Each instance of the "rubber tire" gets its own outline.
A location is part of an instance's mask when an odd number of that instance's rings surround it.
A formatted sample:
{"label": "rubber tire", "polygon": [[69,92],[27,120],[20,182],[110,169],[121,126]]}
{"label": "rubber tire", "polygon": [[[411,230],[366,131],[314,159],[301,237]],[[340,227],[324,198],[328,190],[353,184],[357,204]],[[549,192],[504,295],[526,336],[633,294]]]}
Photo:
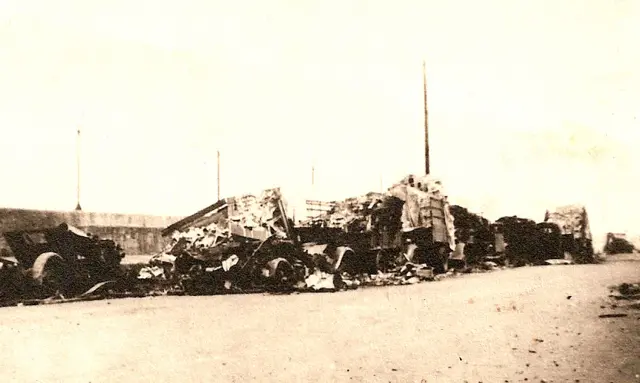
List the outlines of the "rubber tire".
{"label": "rubber tire", "polygon": [[50,252],[39,255],[34,264],[32,270],[32,277],[42,294],[51,296],[60,293],[65,293],[65,286],[67,282],[67,272],[65,263],[62,257],[56,253]]}
{"label": "rubber tire", "polygon": [[439,246],[435,251],[435,256],[437,263],[434,268],[434,272],[437,274],[445,274],[449,269],[449,254],[444,246]]}
{"label": "rubber tire", "polygon": [[270,278],[272,287],[279,289],[284,289],[291,288],[295,283],[295,271],[292,264],[285,260],[280,260],[277,264],[274,271],[274,275]]}

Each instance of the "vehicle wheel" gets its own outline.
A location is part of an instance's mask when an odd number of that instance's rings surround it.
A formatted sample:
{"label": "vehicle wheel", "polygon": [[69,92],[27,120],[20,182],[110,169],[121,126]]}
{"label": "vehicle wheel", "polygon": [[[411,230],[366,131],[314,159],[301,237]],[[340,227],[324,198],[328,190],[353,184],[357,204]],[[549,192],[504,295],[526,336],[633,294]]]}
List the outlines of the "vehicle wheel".
{"label": "vehicle wheel", "polygon": [[61,256],[55,253],[44,253],[39,256],[34,263],[32,274],[33,279],[40,290],[40,293],[46,297],[65,293],[66,285],[69,281],[67,279],[66,266]]}
{"label": "vehicle wheel", "polygon": [[512,266],[510,259],[504,254],[503,253],[501,257],[503,261],[503,265],[508,268]]}
{"label": "vehicle wheel", "polygon": [[384,259],[384,255],[382,251],[379,251],[375,254],[375,272],[371,272],[374,271],[374,270],[369,270],[369,274],[374,274],[379,270],[383,271],[386,267],[385,266]]}
{"label": "vehicle wheel", "polygon": [[443,247],[442,250],[439,255],[439,257],[441,260],[441,269],[442,273],[445,273],[449,271],[449,256],[448,252],[445,251]]}
{"label": "vehicle wheel", "polygon": [[433,267],[436,274],[442,274],[446,273],[449,269],[449,254],[444,246],[439,246],[435,251],[434,263]]}
{"label": "vehicle wheel", "polygon": [[377,274],[378,272],[382,272],[386,273],[393,269],[397,266],[406,263],[406,258],[402,252],[395,252],[387,250],[379,250],[372,258],[371,266],[366,268],[369,270],[366,270],[368,274]]}
{"label": "vehicle wheel", "polygon": [[195,263],[192,257],[187,254],[181,254],[176,257],[174,264],[174,269],[177,275],[190,273],[192,267]]}
{"label": "vehicle wheel", "polygon": [[340,273],[345,272],[350,275],[356,275],[361,273],[365,271],[370,268],[365,257],[356,257],[355,252],[350,249],[344,249],[338,256],[338,262],[336,263],[338,267],[334,267],[335,272]]}

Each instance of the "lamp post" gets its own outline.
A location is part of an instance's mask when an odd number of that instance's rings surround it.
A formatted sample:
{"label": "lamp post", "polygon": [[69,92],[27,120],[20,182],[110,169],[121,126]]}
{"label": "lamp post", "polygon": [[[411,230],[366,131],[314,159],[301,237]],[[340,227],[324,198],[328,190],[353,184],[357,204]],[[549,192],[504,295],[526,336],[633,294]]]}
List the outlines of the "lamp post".
{"label": "lamp post", "polygon": [[424,102],[424,121],[425,143],[425,174],[430,175],[430,162],[429,143],[428,120],[427,95],[426,67],[425,61],[423,59],[423,80]]}
{"label": "lamp post", "polygon": [[78,127],[77,132],[76,152],[77,172],[77,185],[76,189],[77,193],[77,204],[75,209],[76,211],[80,211],[82,210],[80,202],[80,183],[81,181],[80,176],[81,178],[80,169],[80,159],[81,161],[80,152],[80,146],[81,142],[80,137],[80,130]]}

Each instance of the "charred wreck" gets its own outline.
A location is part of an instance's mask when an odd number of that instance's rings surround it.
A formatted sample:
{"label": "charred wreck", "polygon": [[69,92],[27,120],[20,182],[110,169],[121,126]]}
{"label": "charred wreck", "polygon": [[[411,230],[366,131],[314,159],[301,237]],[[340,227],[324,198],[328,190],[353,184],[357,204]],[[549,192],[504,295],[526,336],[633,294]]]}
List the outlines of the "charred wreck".
{"label": "charred wreck", "polygon": [[166,228],[162,235],[172,237],[171,244],[165,252],[154,257],[150,263],[164,265],[163,273],[176,281],[188,294],[207,294],[228,291],[241,291],[317,287],[324,281],[324,287],[334,288],[333,275],[321,274],[310,256],[304,253],[299,245],[292,221],[287,216],[285,206],[279,188],[265,190],[259,195],[247,195],[222,199],[214,204]]}

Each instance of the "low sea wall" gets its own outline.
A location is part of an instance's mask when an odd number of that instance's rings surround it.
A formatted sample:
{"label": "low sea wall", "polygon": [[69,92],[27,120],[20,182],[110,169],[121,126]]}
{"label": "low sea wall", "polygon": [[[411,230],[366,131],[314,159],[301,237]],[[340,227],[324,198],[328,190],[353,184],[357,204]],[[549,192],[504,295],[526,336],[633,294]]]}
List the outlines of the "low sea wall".
{"label": "low sea wall", "polygon": [[[161,236],[161,230],[184,217],[177,217],[123,214],[76,211],[50,211],[0,208],[0,232],[35,229],[51,227],[64,223],[77,227],[89,233],[97,235],[102,238],[111,239],[120,244],[128,255],[154,254],[162,250],[167,243],[168,239]],[[0,247],[7,247],[3,237],[0,241]]]}

